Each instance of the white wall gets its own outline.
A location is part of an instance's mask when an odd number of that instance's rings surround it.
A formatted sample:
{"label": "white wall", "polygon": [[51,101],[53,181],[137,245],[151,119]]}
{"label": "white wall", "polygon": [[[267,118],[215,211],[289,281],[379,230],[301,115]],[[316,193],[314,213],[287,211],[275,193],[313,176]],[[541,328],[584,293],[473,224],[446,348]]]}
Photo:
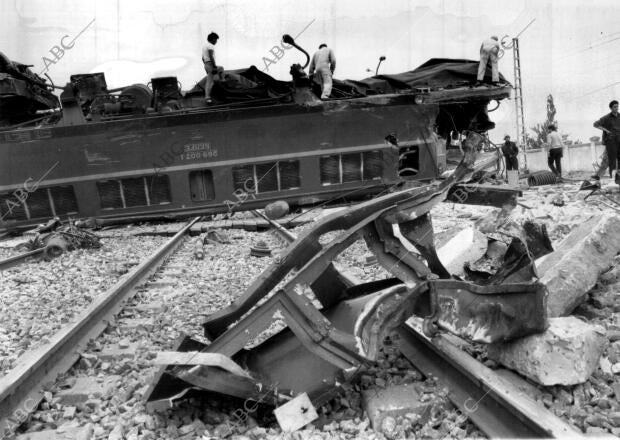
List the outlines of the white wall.
{"label": "white wall", "polygon": [[[565,147],[562,160],[562,172],[580,171],[589,172],[595,170],[594,164],[600,161],[600,157],[605,150],[604,145],[591,143],[591,144],[574,145]],[[537,150],[527,150],[527,166],[530,171],[550,170],[547,163],[547,154],[545,150],[537,149]],[[523,155],[520,153],[519,158],[520,167],[523,167],[524,161]]]}

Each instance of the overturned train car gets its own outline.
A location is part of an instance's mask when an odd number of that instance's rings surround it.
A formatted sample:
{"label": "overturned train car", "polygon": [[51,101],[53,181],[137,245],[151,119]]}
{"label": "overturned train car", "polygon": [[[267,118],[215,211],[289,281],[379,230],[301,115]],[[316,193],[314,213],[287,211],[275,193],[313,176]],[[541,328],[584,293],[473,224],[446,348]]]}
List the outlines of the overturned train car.
{"label": "overturned train car", "polygon": [[[203,80],[192,89],[183,93],[175,77],[153,78],[148,86],[139,84],[109,90],[103,73],[73,75],[65,87],[54,87],[21,64],[10,61],[2,54],[0,68],[0,230],[27,227],[53,217],[93,217],[110,220],[167,218],[259,208],[274,200],[285,200],[292,206],[308,205],[340,198],[347,201],[368,198],[405,179],[430,181],[445,170],[445,140],[452,131],[474,130],[485,131],[493,128],[486,111],[489,101],[509,98],[511,87],[504,80],[499,87],[470,87],[478,64],[467,60],[432,60],[414,70],[396,75],[380,75],[361,81],[335,81],[332,99],[321,101],[316,95],[316,85],[299,69],[291,69],[293,82],[278,81],[252,67],[225,72],[213,89],[214,104],[205,106]],[[59,99],[51,93],[54,88],[62,90]]]}

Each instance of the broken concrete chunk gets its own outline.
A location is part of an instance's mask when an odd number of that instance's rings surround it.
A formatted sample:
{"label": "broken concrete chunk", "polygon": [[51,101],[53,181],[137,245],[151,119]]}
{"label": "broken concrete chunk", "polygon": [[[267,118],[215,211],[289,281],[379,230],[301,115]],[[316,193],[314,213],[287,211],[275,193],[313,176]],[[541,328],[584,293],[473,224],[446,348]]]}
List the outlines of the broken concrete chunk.
{"label": "broken concrete chunk", "polygon": [[487,237],[475,228],[471,227],[461,231],[457,234],[438,250],[439,259],[450,274],[461,275],[465,275],[464,267],[466,263],[472,263],[484,256],[487,250]]}
{"label": "broken concrete chunk", "polygon": [[525,337],[507,344],[493,344],[488,347],[488,357],[493,359],[542,385],[573,385],[585,382],[599,366],[599,360],[607,342],[605,331],[602,327],[589,324],[574,317],[549,319],[550,326],[548,330],[541,334]]}
{"label": "broken concrete chunk", "polygon": [[274,414],[282,430],[286,432],[291,432],[299,429],[310,423],[318,418],[317,412],[309,398],[306,392],[297,396],[285,404],[275,409]]}
{"label": "broken concrete chunk", "polygon": [[600,274],[608,269],[614,258],[620,251],[620,216],[610,214],[592,219],[576,229],[564,240],[560,244],[555,252],[536,261],[537,269],[542,282],[548,289],[547,309],[549,317],[566,316],[585,299],[588,291],[594,287]]}
{"label": "broken concrete chunk", "polygon": [[411,413],[422,415],[432,402],[427,401],[423,403],[420,399],[420,395],[414,387],[412,383],[404,384],[391,386],[381,389],[368,389],[363,392],[363,404],[370,421],[372,427],[377,430],[382,429],[384,419],[390,417],[394,418],[400,416],[404,416]]}

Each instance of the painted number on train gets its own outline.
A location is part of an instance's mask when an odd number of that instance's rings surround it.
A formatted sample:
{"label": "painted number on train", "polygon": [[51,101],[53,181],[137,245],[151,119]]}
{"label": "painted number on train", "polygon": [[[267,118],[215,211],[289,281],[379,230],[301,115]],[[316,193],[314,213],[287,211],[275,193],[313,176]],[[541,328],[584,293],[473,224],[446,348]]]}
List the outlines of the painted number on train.
{"label": "painted number on train", "polygon": [[182,155],[181,154],[182,160],[203,160],[215,158],[218,156],[218,150],[211,147],[210,143],[204,143],[195,143],[185,144]]}

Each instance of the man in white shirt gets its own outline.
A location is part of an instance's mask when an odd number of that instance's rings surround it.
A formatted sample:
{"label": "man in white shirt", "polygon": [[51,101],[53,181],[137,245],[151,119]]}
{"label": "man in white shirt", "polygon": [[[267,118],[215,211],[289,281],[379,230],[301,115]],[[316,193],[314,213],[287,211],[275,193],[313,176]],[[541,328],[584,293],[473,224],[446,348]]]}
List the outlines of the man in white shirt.
{"label": "man in white shirt", "polygon": [[493,85],[499,85],[498,56],[500,45],[497,36],[491,36],[490,38],[482,42],[480,49],[480,60],[478,70],[476,87],[482,84],[486,71],[487,65],[489,61],[491,62],[492,74],[492,81]]}
{"label": "man in white shirt", "polygon": [[547,136],[547,141],[549,145],[548,156],[548,165],[551,170],[557,177],[561,179],[561,175],[562,171],[561,166],[561,159],[563,156],[563,144],[562,140],[560,136],[557,132],[557,127],[552,124],[548,126],[549,133]]}
{"label": "man in white shirt", "polygon": [[218,34],[211,32],[207,38],[207,43],[203,46],[202,53],[202,58],[207,76],[205,84],[205,99],[207,104],[212,104],[211,91],[213,87],[215,74],[216,76],[222,69],[216,65],[215,58],[215,46],[219,38]]}
{"label": "man in white shirt", "polygon": [[316,72],[315,78],[321,85],[321,100],[326,99],[330,96],[332,88],[332,77],[336,67],[336,60],[333,51],[326,46],[326,44],[321,44],[318,51],[313,56],[309,68],[309,73],[311,77]]}

